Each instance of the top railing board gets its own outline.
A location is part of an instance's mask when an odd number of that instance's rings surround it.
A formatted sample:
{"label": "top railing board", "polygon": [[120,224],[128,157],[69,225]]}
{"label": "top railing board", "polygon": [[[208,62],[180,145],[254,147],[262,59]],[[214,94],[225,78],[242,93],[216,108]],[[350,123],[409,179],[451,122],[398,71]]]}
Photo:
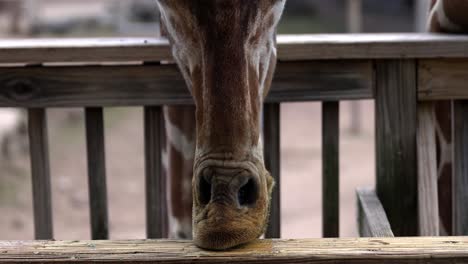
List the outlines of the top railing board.
{"label": "top railing board", "polygon": [[[417,34],[408,33],[404,34],[325,34],[303,35],[278,35],[278,59],[283,61],[326,59],[363,59],[438,58],[468,58],[468,36],[454,35]],[[0,40],[0,64],[38,64],[56,62],[72,63],[87,62],[155,62],[171,60],[172,54],[167,40],[160,38],[108,38],[106,39],[20,39]]]}
{"label": "top railing board", "polygon": [[448,237],[418,238],[366,238],[283,240],[261,240],[233,250],[218,252],[205,251],[196,247],[189,241],[165,241],[151,240],[105,241],[0,241],[0,263],[30,263],[34,262],[47,263],[152,263],[287,263],[314,263],[318,264],[335,263],[352,263],[356,264],[383,263],[424,263],[428,264],[443,263],[468,263],[468,239],[463,237]]}

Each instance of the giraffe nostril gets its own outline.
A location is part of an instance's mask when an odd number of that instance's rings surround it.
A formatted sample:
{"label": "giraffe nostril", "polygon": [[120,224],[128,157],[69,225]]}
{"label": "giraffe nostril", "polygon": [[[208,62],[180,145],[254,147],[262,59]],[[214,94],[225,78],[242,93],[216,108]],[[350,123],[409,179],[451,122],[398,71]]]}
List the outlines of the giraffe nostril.
{"label": "giraffe nostril", "polygon": [[254,179],[250,179],[239,189],[238,194],[238,199],[239,205],[244,206],[250,206],[254,205],[258,197],[258,187]]}
{"label": "giraffe nostril", "polygon": [[203,205],[205,205],[209,203],[211,199],[211,190],[212,188],[211,183],[206,180],[205,177],[200,177],[199,187],[198,192],[199,190],[199,202]]}

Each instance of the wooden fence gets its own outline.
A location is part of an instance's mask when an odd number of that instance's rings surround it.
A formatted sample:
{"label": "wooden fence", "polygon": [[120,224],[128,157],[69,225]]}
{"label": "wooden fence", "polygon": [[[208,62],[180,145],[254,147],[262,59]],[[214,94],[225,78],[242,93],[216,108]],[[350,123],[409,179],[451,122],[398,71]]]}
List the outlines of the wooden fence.
{"label": "wooden fence", "polygon": [[[272,175],[280,182],[279,124],[280,102],[323,101],[323,237],[339,237],[339,100],[374,99],[376,106],[376,189],[358,189],[359,223],[362,236],[415,236],[438,225],[436,181],[435,147],[431,101],[453,99],[454,159],[454,203],[457,235],[468,235],[468,192],[464,191],[468,184],[468,91],[468,37],[422,34],[371,34],[341,35],[322,35],[279,36],[278,65],[273,85],[265,105],[265,158]],[[86,115],[86,124],[92,239],[105,239],[109,237],[108,224],[103,119],[103,107],[120,106],[141,106],[145,108],[146,212],[148,238],[163,238],[164,201],[161,180],[161,147],[162,105],[192,104],[192,99],[175,65],[170,63],[171,55],[167,41],[163,39],[85,39],[0,41],[0,106],[28,108],[36,239],[53,239],[53,233],[46,109],[53,107],[84,107]],[[51,262],[56,256],[61,262],[108,261],[162,262],[170,260],[174,263],[239,261],[244,262],[291,263],[295,261],[309,263],[369,263],[380,261],[387,263],[451,263],[468,261],[468,241],[463,238],[394,239],[364,239],[281,241],[265,241],[228,253],[208,253],[197,250],[187,242],[135,241],[91,242],[0,242],[0,262],[25,262],[38,261]],[[279,184],[274,193],[270,227],[266,237],[274,238],[280,236]]]}

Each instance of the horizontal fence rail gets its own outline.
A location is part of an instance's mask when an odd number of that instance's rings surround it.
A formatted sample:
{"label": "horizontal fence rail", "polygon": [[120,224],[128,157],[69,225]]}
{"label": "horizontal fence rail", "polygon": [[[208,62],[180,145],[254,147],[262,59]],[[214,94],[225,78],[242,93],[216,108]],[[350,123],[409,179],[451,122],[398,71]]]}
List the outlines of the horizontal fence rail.
{"label": "horizontal fence rail", "polygon": [[[59,107],[126,106],[188,104],[192,104],[192,98],[180,73],[175,65],[144,65],[139,64],[130,66],[84,66],[26,67],[0,68],[0,99],[0,107]],[[279,63],[271,91],[267,99],[268,102],[277,102],[332,99],[333,100],[368,99],[372,98],[372,65],[370,61],[324,61],[323,63],[315,62],[289,62]]]}
{"label": "horizontal fence rail", "polygon": [[[126,106],[192,104],[192,98],[176,66],[172,65],[94,66],[55,67],[0,67],[0,107],[61,107]],[[277,70],[267,102],[323,101],[330,101],[374,98],[373,87],[375,80],[374,66],[379,60],[370,61],[352,60],[332,60],[329,61],[279,62]],[[468,67],[468,58],[457,60],[442,60],[438,62],[421,60],[418,64],[418,100],[468,99],[468,90],[462,85],[468,82],[466,71]],[[454,69],[451,73],[447,73],[447,69]]]}
{"label": "horizontal fence rail", "polygon": [[[468,56],[468,36],[459,36],[435,34],[428,34],[401,33],[397,34],[332,34],[294,35],[278,35],[278,59],[282,61],[295,60],[342,59],[372,59],[395,58],[456,58]],[[4,40],[0,41],[0,63],[38,64],[60,62],[78,63],[87,62],[108,62],[167,61],[172,59],[172,54],[167,40],[163,38],[100,38],[98,39],[44,39]]]}
{"label": "horizontal fence rail", "polygon": [[468,238],[440,237],[438,238],[388,238],[334,239],[282,240],[262,240],[230,251],[220,252],[212,252],[200,250],[190,242],[174,241],[74,241],[0,242],[0,263],[29,263],[33,262],[48,263],[168,263],[303,263],[326,264],[330,263],[343,264],[385,263],[390,264],[410,264],[423,263],[427,264],[452,263],[468,263]]}

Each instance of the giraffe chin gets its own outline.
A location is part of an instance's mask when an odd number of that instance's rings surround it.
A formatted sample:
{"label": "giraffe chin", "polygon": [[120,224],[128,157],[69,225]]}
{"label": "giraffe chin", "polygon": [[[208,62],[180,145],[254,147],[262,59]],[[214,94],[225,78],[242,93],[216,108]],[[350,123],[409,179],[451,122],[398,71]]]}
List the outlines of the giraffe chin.
{"label": "giraffe chin", "polygon": [[265,190],[261,194],[255,205],[241,208],[230,206],[224,203],[215,203],[211,202],[206,205],[198,204],[194,198],[194,217],[193,230],[194,242],[198,247],[209,250],[227,250],[253,241],[259,238],[266,230],[270,207],[271,191],[274,185],[273,179],[268,172],[265,171],[262,184]]}

